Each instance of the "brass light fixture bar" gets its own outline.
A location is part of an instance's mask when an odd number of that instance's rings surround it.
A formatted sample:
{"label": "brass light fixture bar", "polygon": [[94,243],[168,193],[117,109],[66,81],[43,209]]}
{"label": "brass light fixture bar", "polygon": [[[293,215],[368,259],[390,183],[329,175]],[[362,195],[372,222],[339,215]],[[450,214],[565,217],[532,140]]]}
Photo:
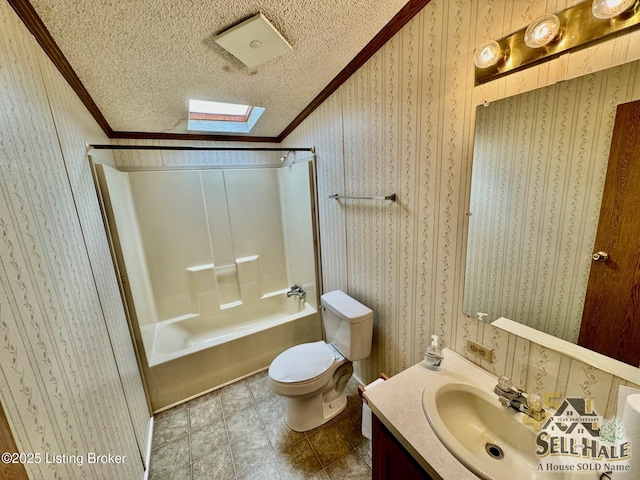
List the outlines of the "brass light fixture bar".
{"label": "brass light fixture bar", "polygon": [[[475,66],[475,86],[480,85],[525,68],[553,59],[563,53],[586,46],[623,31],[630,31],[640,26],[640,0],[636,0],[628,9],[612,18],[604,19],[597,18],[592,11],[592,6],[595,2],[589,0],[556,14],[560,24],[560,29],[556,37],[551,42],[544,46],[536,48],[529,47],[525,42],[525,36],[526,28],[497,41],[500,47],[500,52],[492,56],[500,58],[493,65],[482,68]],[[486,46],[492,47],[489,42],[478,49],[479,50]],[[540,20],[535,18],[532,24]],[[486,52],[484,58],[490,57]]]}

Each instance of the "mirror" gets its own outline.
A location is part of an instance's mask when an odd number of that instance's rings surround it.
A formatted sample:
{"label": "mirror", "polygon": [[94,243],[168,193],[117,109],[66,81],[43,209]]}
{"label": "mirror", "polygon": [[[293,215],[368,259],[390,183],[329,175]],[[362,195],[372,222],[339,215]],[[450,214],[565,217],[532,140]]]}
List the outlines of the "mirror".
{"label": "mirror", "polygon": [[488,313],[487,322],[503,316],[574,344],[578,340],[602,198],[617,105],[640,99],[640,62],[635,62],[553,85],[478,107],[476,119],[463,311],[475,317],[478,312]]}

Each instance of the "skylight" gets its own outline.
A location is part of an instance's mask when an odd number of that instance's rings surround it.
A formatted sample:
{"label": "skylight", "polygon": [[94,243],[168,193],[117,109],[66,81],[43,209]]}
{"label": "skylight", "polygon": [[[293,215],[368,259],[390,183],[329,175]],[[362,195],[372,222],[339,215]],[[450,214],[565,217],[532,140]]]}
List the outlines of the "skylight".
{"label": "skylight", "polygon": [[189,104],[188,130],[193,131],[201,131],[225,133],[249,133],[265,109],[261,107],[257,107],[246,105],[190,99]]}

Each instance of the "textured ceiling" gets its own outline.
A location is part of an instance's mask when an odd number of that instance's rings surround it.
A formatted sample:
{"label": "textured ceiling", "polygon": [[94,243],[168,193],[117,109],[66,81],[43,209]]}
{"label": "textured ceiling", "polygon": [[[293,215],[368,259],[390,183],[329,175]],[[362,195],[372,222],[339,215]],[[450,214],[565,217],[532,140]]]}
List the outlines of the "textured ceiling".
{"label": "textured ceiling", "polygon": [[[391,19],[406,4],[408,0],[260,0],[204,0],[31,0],[33,6],[113,130],[117,131],[186,133],[188,99],[193,98],[247,104],[266,107],[266,111],[251,132],[252,136],[277,136]],[[261,11],[292,45],[293,51],[250,70],[213,41],[213,36]]]}

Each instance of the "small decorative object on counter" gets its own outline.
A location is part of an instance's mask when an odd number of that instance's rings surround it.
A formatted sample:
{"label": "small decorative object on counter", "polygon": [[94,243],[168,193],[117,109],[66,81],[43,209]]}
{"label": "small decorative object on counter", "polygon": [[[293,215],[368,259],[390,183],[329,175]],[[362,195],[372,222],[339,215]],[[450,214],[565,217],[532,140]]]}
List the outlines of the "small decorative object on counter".
{"label": "small decorative object on counter", "polygon": [[425,354],[425,359],[427,368],[434,370],[441,370],[442,363],[444,358],[438,335],[432,335],[431,338],[432,341]]}

